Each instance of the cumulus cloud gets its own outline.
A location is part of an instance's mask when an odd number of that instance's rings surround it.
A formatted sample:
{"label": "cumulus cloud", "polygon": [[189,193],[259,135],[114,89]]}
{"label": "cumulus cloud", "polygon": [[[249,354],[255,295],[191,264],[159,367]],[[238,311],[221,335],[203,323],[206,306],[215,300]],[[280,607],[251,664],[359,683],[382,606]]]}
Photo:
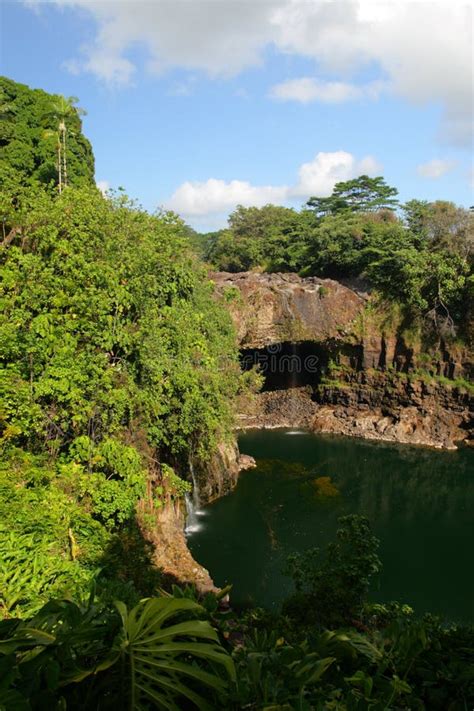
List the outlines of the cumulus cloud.
{"label": "cumulus cloud", "polygon": [[212,178],[202,182],[184,182],[173,194],[165,207],[185,215],[206,215],[210,213],[217,213],[232,209],[238,204],[249,206],[262,206],[269,203],[280,203],[286,200],[289,189],[285,186],[254,186],[247,181],[233,180],[228,182]]}
{"label": "cumulus cloud", "polygon": [[290,80],[274,85],[269,92],[270,98],[285,101],[296,101],[304,104],[317,101],[324,103],[337,103],[366,98],[377,99],[386,84],[380,80],[363,85],[344,82],[335,82],[323,81],[308,77],[304,77]]}
{"label": "cumulus cloud", "polygon": [[344,151],[319,152],[312,161],[302,164],[298,172],[298,182],[291,190],[291,194],[296,196],[307,197],[314,195],[323,197],[330,195],[334,186],[337,182],[344,181],[362,174],[375,175],[381,172],[382,166],[371,156],[367,156],[361,160],[357,160],[352,154]]}
{"label": "cumulus cloud", "polygon": [[300,166],[297,180],[293,186],[255,186],[246,181],[234,180],[228,182],[212,178],[202,182],[186,182],[179,186],[164,206],[168,209],[173,210],[187,217],[192,217],[229,212],[239,204],[246,206],[262,206],[269,203],[281,204],[296,198],[307,198],[313,195],[324,196],[331,194],[333,188],[336,183],[363,174],[375,175],[381,171],[381,167],[373,157],[368,156],[358,161],[352,154],[344,151],[317,153],[313,160]]}
{"label": "cumulus cloud", "polygon": [[106,195],[110,188],[110,185],[108,181],[104,180],[99,180],[95,182],[97,187],[100,190],[103,195]]}
{"label": "cumulus cloud", "polygon": [[326,71],[337,80],[324,83],[317,79],[291,80],[283,83],[296,100],[311,92],[325,102],[366,95],[367,87],[359,87],[347,79],[365,66],[378,71],[378,78],[395,94],[415,104],[424,105],[435,103],[443,107],[439,138],[452,143],[467,144],[472,138],[473,107],[472,102],[472,5],[466,0],[392,0],[383,3],[372,0],[263,0],[255,2],[239,0],[190,0],[183,2],[166,0],[52,0],[58,5],[87,10],[97,23],[96,35],[83,50],[82,58],[76,58],[68,66],[74,71],[88,71],[110,83],[125,84],[131,81],[136,68],[126,53],[134,46],[146,47],[149,71],[161,73],[172,67],[203,71],[212,77],[227,77],[264,62],[265,50],[314,59],[318,77]]}
{"label": "cumulus cloud", "polygon": [[439,178],[452,170],[456,166],[456,161],[450,160],[433,159],[417,166],[417,171],[419,175],[426,178],[435,179]]}
{"label": "cumulus cloud", "polygon": [[84,9],[92,14],[98,25],[96,37],[82,48],[82,68],[95,74],[101,79],[117,84],[127,84],[131,79],[136,67],[124,56],[131,46],[138,44],[144,45],[148,52],[147,69],[160,74],[173,67],[204,71],[211,76],[231,76],[260,62],[265,47],[271,40],[271,21],[275,9],[282,4],[282,0],[270,0],[263,2],[242,2],[238,0],[227,0],[223,3],[212,0],[190,0],[183,2],[171,0],[53,0],[58,6]]}

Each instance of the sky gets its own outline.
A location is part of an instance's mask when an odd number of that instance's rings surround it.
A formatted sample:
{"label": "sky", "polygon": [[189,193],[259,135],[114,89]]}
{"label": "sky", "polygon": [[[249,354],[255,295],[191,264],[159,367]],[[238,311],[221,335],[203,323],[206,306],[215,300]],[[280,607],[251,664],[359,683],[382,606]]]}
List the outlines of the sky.
{"label": "sky", "polygon": [[119,0],[0,0],[0,73],[32,87],[79,98],[79,103],[87,112],[82,124],[95,152],[97,184],[103,189],[122,187],[148,210],[173,209],[199,232],[225,227],[228,214],[239,204],[260,206],[269,203],[301,207],[311,195],[328,196],[336,182],[364,174],[385,176],[387,183],[398,188],[401,199],[447,199],[468,207],[474,202],[473,137],[473,4],[462,0],[377,0]]}

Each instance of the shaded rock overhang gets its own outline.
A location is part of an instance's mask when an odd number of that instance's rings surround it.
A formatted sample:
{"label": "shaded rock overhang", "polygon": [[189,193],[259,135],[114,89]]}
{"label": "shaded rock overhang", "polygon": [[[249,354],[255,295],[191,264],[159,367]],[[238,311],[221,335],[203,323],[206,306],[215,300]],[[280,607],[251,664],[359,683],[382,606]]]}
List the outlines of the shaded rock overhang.
{"label": "shaded rock overhang", "polygon": [[365,307],[367,296],[356,292],[336,281],[314,277],[303,278],[291,273],[281,273],[263,274],[251,272],[234,273],[218,272],[210,275],[217,291],[225,296],[228,307],[236,328],[239,344],[242,349],[260,349],[277,343],[325,342],[333,340],[344,341],[351,332],[353,324]]}

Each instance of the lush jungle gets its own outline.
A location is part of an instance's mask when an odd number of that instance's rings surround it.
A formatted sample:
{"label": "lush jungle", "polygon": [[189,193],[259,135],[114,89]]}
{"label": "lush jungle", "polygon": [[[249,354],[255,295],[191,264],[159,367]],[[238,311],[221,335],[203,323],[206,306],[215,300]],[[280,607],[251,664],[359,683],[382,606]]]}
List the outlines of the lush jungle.
{"label": "lush jungle", "polygon": [[149,535],[157,513],[189,492],[189,459],[207,460],[221,441],[232,438],[234,400],[249,393],[259,378],[240,371],[235,336],[226,307],[215,297],[205,261],[220,269],[296,270],[306,274],[364,277],[387,298],[400,301],[412,312],[425,312],[453,338],[469,339],[472,288],[472,215],[450,203],[409,202],[396,213],[396,191],[379,179],[361,179],[336,186],[332,198],[313,198],[301,212],[275,207],[238,209],[230,218],[229,228],[215,235],[197,236],[173,213],[148,214],[121,191],[103,196],[95,186],[92,148],[82,133],[78,102],[0,79],[0,171],[1,191],[0,444],[0,710],[125,709],[469,709],[474,701],[474,630],[428,617],[417,618],[407,606],[368,603],[370,579],[379,569],[378,544],[365,517],[344,516],[336,540],[324,551],[311,550],[288,561],[287,572],[294,582],[294,592],[277,614],[260,609],[231,610],[225,600],[227,590],[200,595],[191,587],[171,585],[154,564]]}

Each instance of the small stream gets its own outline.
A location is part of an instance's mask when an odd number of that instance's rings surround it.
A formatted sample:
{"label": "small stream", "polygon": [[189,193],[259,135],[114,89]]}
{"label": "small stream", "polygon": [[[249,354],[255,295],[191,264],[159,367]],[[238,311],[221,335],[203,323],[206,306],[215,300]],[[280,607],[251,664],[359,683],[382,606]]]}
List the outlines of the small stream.
{"label": "small stream", "polygon": [[288,554],[315,546],[323,546],[334,537],[338,517],[350,513],[367,515],[381,543],[380,554],[384,568],[373,585],[371,596],[376,601],[396,600],[412,605],[419,614],[429,611],[460,621],[474,621],[474,452],[465,448],[452,452],[327,436],[289,430],[253,430],[241,435],[239,445],[242,452],[256,457],[258,468],[243,472],[233,493],[203,508],[197,527],[188,533],[188,543],[194,557],[209,570],[217,586],[233,582],[232,601],[236,604],[256,603],[270,608],[278,605],[291,590],[291,582],[282,573]]}

